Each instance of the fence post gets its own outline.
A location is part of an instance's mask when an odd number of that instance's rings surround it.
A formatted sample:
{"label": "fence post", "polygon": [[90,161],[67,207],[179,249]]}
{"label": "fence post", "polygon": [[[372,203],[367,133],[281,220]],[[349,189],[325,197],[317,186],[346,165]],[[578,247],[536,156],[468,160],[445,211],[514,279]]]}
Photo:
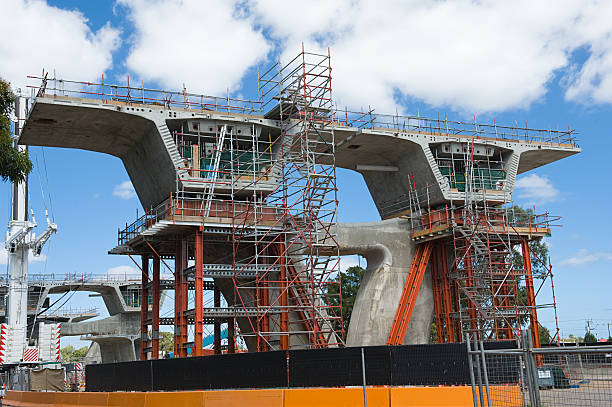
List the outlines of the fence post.
{"label": "fence post", "polygon": [[487,395],[487,407],[491,407],[491,401],[489,383],[487,368],[484,349],[484,344],[482,340],[479,341],[482,362],[483,374],[484,378],[486,395]]}
{"label": "fence post", "polygon": [[468,363],[470,375],[471,383],[473,398],[473,403],[474,407],[478,407],[478,403],[476,391],[476,387],[473,367],[473,363],[470,343],[471,339],[469,334],[466,334],[465,338],[467,339],[465,340],[467,347]]}
{"label": "fence post", "polygon": [[366,377],[365,358],[364,353],[364,349],[365,348],[361,347],[361,353],[362,371],[363,387],[364,407],[367,407],[367,394]]}
{"label": "fence post", "polygon": [[540,407],[539,387],[537,369],[535,365],[531,340],[531,335],[529,330],[521,332],[522,336],[524,358],[527,381],[530,403],[531,407]]}
{"label": "fence post", "polygon": [[482,389],[483,386],[481,368],[481,363],[479,354],[477,353],[478,349],[477,338],[475,334],[473,337],[474,353],[476,364],[476,371],[478,383],[478,390],[480,401],[480,406],[485,407],[484,402],[484,397]]}

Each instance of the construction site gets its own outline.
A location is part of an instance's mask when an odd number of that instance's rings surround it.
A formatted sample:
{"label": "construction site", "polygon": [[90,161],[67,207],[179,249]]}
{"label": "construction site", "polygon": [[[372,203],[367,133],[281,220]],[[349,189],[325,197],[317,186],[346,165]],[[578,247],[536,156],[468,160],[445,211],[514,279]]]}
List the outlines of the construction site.
{"label": "construction site", "polygon": [[[27,364],[23,344],[33,340],[19,328],[39,314],[48,293],[60,293],[80,284],[82,290],[103,293],[109,318],[48,316],[60,335],[84,335],[97,344],[101,363],[86,366],[87,391],[71,398],[61,393],[8,392],[7,405],[161,405],[175,399],[191,405],[239,405],[532,405],[572,405],[541,389],[541,373],[548,359],[570,362],[560,354],[558,325],[551,328],[551,345],[541,344],[538,311],[557,316],[552,266],[548,258],[538,258],[529,245],[550,235],[561,217],[512,205],[516,176],[581,152],[575,130],[550,130],[377,113],[337,108],[333,97],[331,55],[301,51],[293,60],[258,70],[258,99],[251,100],[151,89],[141,86],[80,82],[43,75],[32,77],[31,95],[19,99],[16,135],[19,145],[72,148],[104,153],[121,158],[145,213],[119,229],[115,247],[105,248],[112,255],[127,257],[139,268],[141,279],[117,280],[29,277],[20,270],[21,295],[15,295],[13,269],[7,290],[10,299],[32,309],[5,321],[1,329],[22,335],[4,346],[6,371]],[[382,220],[368,223],[339,222],[337,167],[361,173]],[[361,255],[367,262],[346,331],[343,324],[341,256]],[[609,361],[587,360],[610,350],[593,346],[580,360],[603,377]],[[173,358],[160,360],[160,337],[165,325],[173,329]],[[12,241],[17,250],[33,250],[24,233],[12,231]],[[13,210],[13,225],[29,223],[26,210]],[[612,387],[597,388],[602,405],[612,400]],[[173,316],[162,315],[164,292],[172,299]],[[22,287],[28,285],[38,291],[24,296]],[[437,345],[429,344],[433,323]],[[12,206],[23,205],[15,193]]]}

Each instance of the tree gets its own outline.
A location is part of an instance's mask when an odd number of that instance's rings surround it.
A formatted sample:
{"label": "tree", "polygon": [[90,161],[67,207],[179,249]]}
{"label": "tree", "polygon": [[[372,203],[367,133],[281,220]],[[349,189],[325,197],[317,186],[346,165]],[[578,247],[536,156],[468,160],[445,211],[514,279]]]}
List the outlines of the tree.
{"label": "tree", "polygon": [[[345,272],[338,274],[335,278],[330,281],[334,282],[338,282],[341,284],[327,284],[327,297],[330,306],[339,306],[341,300],[342,304],[343,328],[346,333],[348,331],[351,315],[359,287],[365,271],[361,266],[353,266],[348,268]],[[340,288],[342,293],[342,298],[340,298]],[[337,325],[335,329],[339,328]]]}
{"label": "tree", "polygon": [[438,343],[438,339],[436,323],[434,322],[433,322],[430,327],[429,342],[427,342],[431,344],[435,343]]}
{"label": "tree", "polygon": [[596,343],[597,341],[597,340],[596,336],[589,331],[588,331],[585,333],[584,340],[585,343]]}
{"label": "tree", "polygon": [[159,332],[159,339],[160,337],[159,345],[160,351],[167,353],[173,352],[174,348],[173,335],[171,332]]}
{"label": "tree", "polygon": [[[535,274],[547,273],[547,266],[544,262],[548,261],[549,249],[543,239],[534,239],[529,242],[529,246],[531,254],[532,272]],[[514,204],[508,211],[517,223],[528,223],[529,216],[533,216],[533,210],[528,208],[522,208]],[[515,269],[523,269],[523,258],[520,246],[512,247],[513,259],[513,264]]]}
{"label": "tree", "polygon": [[539,333],[541,346],[542,345],[550,344],[552,339],[550,332],[547,328],[541,325],[539,325]]}
{"label": "tree", "polygon": [[88,351],[88,347],[83,347],[76,350],[72,345],[68,345],[60,349],[60,353],[62,360],[66,363],[80,362],[84,359]]}
{"label": "tree", "polygon": [[0,176],[4,182],[8,180],[17,183],[23,181],[32,169],[32,164],[28,156],[27,151],[21,151],[13,144],[13,140],[11,136],[11,121],[9,117],[13,110],[15,100],[15,96],[11,90],[9,83],[0,78]]}

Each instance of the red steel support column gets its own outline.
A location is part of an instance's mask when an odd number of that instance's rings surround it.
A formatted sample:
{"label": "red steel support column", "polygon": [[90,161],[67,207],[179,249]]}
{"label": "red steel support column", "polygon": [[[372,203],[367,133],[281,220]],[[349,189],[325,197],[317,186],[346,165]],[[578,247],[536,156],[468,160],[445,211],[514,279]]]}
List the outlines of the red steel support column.
{"label": "red steel support column", "polygon": [[175,260],[175,280],[174,288],[175,292],[174,305],[175,310],[174,315],[174,351],[175,357],[182,357],[181,330],[183,310],[182,309],[182,295],[183,259],[182,261],[183,254],[182,245],[180,241],[176,243]]}
{"label": "red steel support column", "polygon": [[[265,350],[270,350],[269,345],[270,337],[268,333],[270,332],[270,324],[269,315],[266,311],[266,314],[262,316],[263,321],[262,322],[262,329],[265,333],[263,337],[265,340],[263,346]],[[268,283],[265,279],[263,282],[262,280],[261,299],[263,309],[267,310],[270,304]]]}
{"label": "red steel support column", "polygon": [[228,346],[227,353],[231,354],[236,352],[235,351],[235,319],[234,317],[230,317],[229,319],[228,317]]}
{"label": "red steel support column", "polygon": [[183,272],[181,280],[182,287],[181,294],[181,298],[182,302],[181,307],[182,313],[181,326],[180,335],[181,333],[182,355],[183,357],[187,357],[187,350],[185,347],[188,341],[188,319],[185,314],[188,309],[189,288],[188,284],[188,280],[184,274],[184,270],[186,270],[188,265],[188,246],[187,242],[184,238],[182,241],[182,250],[183,254],[182,259],[183,262],[182,267]]}
{"label": "red steel support column", "polygon": [[539,328],[536,305],[534,287],[532,272],[532,267],[529,243],[527,239],[523,237],[521,245],[524,267],[526,274],[525,279],[526,283],[527,299],[531,317],[530,320],[530,325],[533,343],[534,347],[539,348],[541,347],[539,332]]}
{"label": "red steel support column", "polygon": [[438,250],[436,246],[432,250],[431,263],[432,283],[432,287],[434,299],[434,306],[436,330],[438,343],[444,343],[445,339],[443,335],[443,328],[442,311],[443,313],[442,302],[440,284],[440,275],[438,265]]}
{"label": "red steel support column", "polygon": [[203,232],[201,230],[197,230],[195,234],[195,273],[194,277],[195,289],[195,319],[194,323],[195,327],[194,342],[194,356],[201,356],[203,353],[203,332],[204,328],[203,319],[203,274],[204,252]]}
{"label": "red steel support column", "polygon": [[447,253],[446,246],[441,242],[438,247],[438,253],[440,258],[441,268],[441,277],[442,293],[444,301],[444,317],[446,328],[446,338],[448,343],[452,343],[455,342],[454,327],[450,315],[453,310],[453,305],[450,282],[448,279],[448,272]]}
{"label": "red steel support column", "polygon": [[[221,320],[218,318],[214,318],[214,342],[213,346],[215,354],[221,354]],[[218,309],[221,305],[221,292],[215,283],[214,292],[214,307]]]}
{"label": "red steel support column", "polygon": [[159,326],[160,296],[161,295],[160,288],[160,261],[159,257],[155,256],[153,258],[153,277],[152,322],[152,359],[159,359]]}
{"label": "red steel support column", "polygon": [[149,307],[148,300],[148,290],[147,286],[149,281],[149,274],[148,270],[149,258],[146,256],[142,256],[142,264],[141,291],[140,295],[141,309],[141,332],[140,355],[140,360],[147,360],[147,353],[146,349],[148,346],[148,323],[147,325]]}
{"label": "red steel support column", "polygon": [[280,281],[280,289],[281,293],[279,303],[281,308],[280,319],[280,342],[281,350],[289,350],[289,337],[288,333],[289,329],[288,301],[287,284],[287,274],[283,246],[279,244],[279,248],[278,252],[280,257],[279,261],[280,265],[280,273],[279,277]]}

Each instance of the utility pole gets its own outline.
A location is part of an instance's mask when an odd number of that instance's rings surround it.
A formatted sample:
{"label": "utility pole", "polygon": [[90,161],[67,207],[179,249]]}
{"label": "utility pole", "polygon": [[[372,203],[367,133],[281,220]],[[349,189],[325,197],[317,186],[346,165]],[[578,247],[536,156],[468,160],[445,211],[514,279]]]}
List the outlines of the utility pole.
{"label": "utility pole", "polygon": [[590,326],[591,322],[591,320],[589,319],[585,319],[585,326],[586,334],[590,334],[591,330]]}

